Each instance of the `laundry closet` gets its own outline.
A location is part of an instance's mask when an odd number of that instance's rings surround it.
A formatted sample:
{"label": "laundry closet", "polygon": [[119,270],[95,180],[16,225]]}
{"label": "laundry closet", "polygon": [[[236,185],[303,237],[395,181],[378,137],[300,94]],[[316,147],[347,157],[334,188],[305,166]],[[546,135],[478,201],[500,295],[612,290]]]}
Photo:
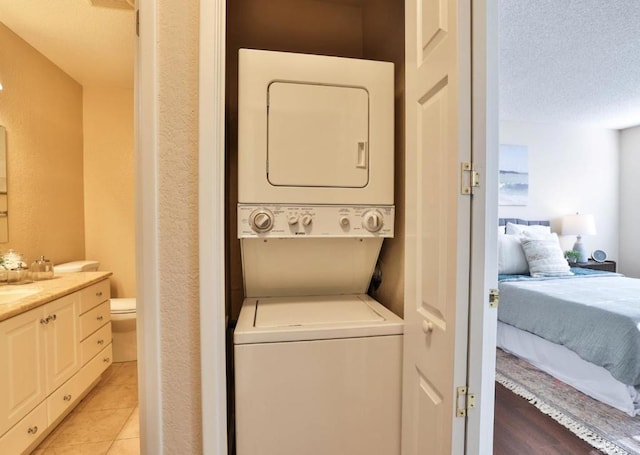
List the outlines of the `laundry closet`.
{"label": "laundry closet", "polygon": [[[286,339],[264,337],[264,327],[255,332],[245,330],[247,322],[272,327],[296,317],[304,318],[336,308],[343,313],[335,313],[339,324],[347,314],[360,324],[361,318],[384,319],[385,323],[372,328],[368,336],[401,334],[403,304],[404,184],[404,1],[388,0],[235,0],[227,3],[226,89],[227,237],[227,315],[231,324],[227,350],[229,359],[230,415],[234,423],[234,361],[238,361],[238,383],[242,394],[238,409],[243,433],[253,440],[264,435],[251,429],[270,423],[268,418],[253,421],[252,405],[246,402],[256,383],[268,382],[257,375],[277,364],[283,355],[251,350],[259,340],[268,348]],[[242,51],[246,60],[254,61],[250,67],[245,61],[245,76],[281,64],[272,55],[283,57],[285,66],[293,53],[351,59],[331,59],[341,66],[336,73],[350,73],[354,59],[389,62],[389,106],[393,105],[393,126],[389,126],[389,162],[379,161],[367,139],[375,134],[356,122],[345,128],[346,133],[353,133],[355,167],[350,172],[325,172],[330,178],[313,183],[326,161],[306,162],[294,152],[277,152],[287,148],[287,133],[280,144],[279,131],[288,131],[288,125],[279,126],[278,108],[292,119],[289,110],[296,107],[297,100],[307,97],[321,104],[343,104],[363,111],[365,120],[377,117],[378,102],[373,88],[339,80],[335,86],[312,71],[304,75],[310,83],[271,83],[267,88],[273,104],[269,122],[269,183],[263,188],[246,185],[249,158],[240,158],[242,181],[238,182],[238,57],[240,48],[279,52]],[[322,287],[324,276],[313,277],[313,267],[304,271],[304,260],[291,270],[299,271],[299,277],[289,281],[278,267],[270,267],[273,258],[294,257],[298,244],[322,259],[328,265],[321,274],[333,273],[327,293]],[[318,194],[327,195],[327,187],[340,187],[339,195],[366,187],[370,181],[377,182],[380,169],[387,168],[390,175],[386,196],[371,198],[347,197],[342,206],[335,205],[339,198],[317,199],[305,187],[308,181],[320,188]],[[322,226],[325,215],[340,221],[322,230],[324,238],[333,231],[339,236],[347,232],[354,238],[331,239],[335,259],[323,245],[310,239],[296,243],[296,233],[310,237],[311,227]],[[295,412],[295,402],[279,409],[276,403],[264,416]],[[331,295],[320,302],[315,297],[293,304],[296,295],[308,295],[318,293]],[[239,453],[258,453],[244,438],[240,443]],[[380,420],[383,426],[400,426],[400,416],[390,412],[393,422]],[[264,388],[251,399],[256,403],[268,398],[269,390]],[[289,166],[276,166],[278,159],[294,162],[293,168],[304,171],[288,172]],[[353,286],[351,282],[363,283],[362,272],[353,273],[347,262],[364,271],[364,285]],[[396,355],[392,368],[400,375],[401,363]],[[377,71],[378,67],[366,65],[356,71]],[[342,300],[341,282],[347,294],[359,294]],[[296,419],[283,419],[282,426],[294,425]],[[297,186],[304,190],[287,193],[286,187]],[[234,360],[233,331],[236,325],[236,356]],[[319,290],[308,284],[309,278],[319,283]],[[398,340],[392,349],[400,353],[402,343]],[[273,443],[266,435],[259,447]],[[272,195],[267,192],[271,184],[277,189]],[[274,291],[279,300],[268,301]],[[282,223],[282,227],[272,230],[273,223]],[[381,344],[380,355],[389,347]],[[275,73],[271,81],[284,77]],[[261,297],[265,303],[258,314]],[[308,65],[316,64],[312,56]],[[329,160],[340,160],[339,154]],[[369,267],[360,267],[358,260]],[[264,363],[254,364],[258,358]]]}

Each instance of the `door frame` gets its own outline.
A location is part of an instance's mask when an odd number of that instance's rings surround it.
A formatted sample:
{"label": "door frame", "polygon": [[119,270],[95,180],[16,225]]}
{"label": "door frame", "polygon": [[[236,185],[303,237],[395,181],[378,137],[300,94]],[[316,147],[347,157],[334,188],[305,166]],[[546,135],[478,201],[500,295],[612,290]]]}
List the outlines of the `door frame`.
{"label": "door frame", "polygon": [[225,250],[225,89],[226,27],[226,0],[202,0],[200,4],[199,51],[199,169],[198,173],[199,195],[199,257],[201,377],[203,454],[227,455],[227,418],[226,307]]}
{"label": "door frame", "polygon": [[468,349],[468,373],[467,386],[479,397],[476,409],[468,413],[466,443],[466,453],[493,453],[493,433],[495,394],[495,360],[497,317],[497,309],[489,306],[489,289],[497,289],[498,163],[499,124],[498,107],[498,0],[472,0],[472,47],[472,107],[471,116],[472,120],[471,143],[473,164],[481,179],[479,191],[474,191],[472,198],[471,268]]}
{"label": "door frame", "polygon": [[143,454],[162,453],[162,430],[163,426],[160,348],[161,316],[159,306],[159,271],[158,246],[159,216],[157,208],[158,183],[157,168],[157,146],[158,128],[157,119],[159,90],[157,85],[158,59],[156,43],[158,0],[136,0],[136,10],[139,14],[139,35],[135,41],[134,68],[134,137],[135,147],[136,261],[137,329],[139,418],[140,430],[140,449]]}
{"label": "door frame", "polygon": [[[200,281],[202,415],[203,451],[204,455],[226,455],[227,449],[225,335],[226,329],[224,263],[225,259],[224,206],[224,130],[225,50],[226,0],[202,0],[200,4],[199,159],[199,180],[200,276],[210,277]],[[493,443],[493,397],[495,358],[495,336],[488,306],[488,289],[494,286],[497,271],[495,247],[497,241],[495,229],[491,230],[497,223],[497,185],[486,184],[473,201],[472,254],[480,248],[485,250],[482,263],[472,262],[472,268],[471,301],[475,303],[470,309],[469,386],[480,393],[480,408],[468,416],[467,453],[489,453]],[[497,0],[472,1],[472,45],[473,97],[482,101],[483,110],[472,105],[472,146],[474,150],[486,150],[486,161],[474,163],[487,183],[497,182],[498,111],[497,82],[498,20]],[[161,408],[159,386],[151,375],[152,367],[144,382],[147,394],[159,400],[150,407],[141,402],[141,428],[148,442],[161,440]],[[155,15],[145,13],[145,24],[140,28],[148,43],[144,48],[153,53],[146,70],[154,69],[155,55]],[[145,338],[150,341],[159,334],[159,310],[154,307],[146,311],[152,319],[144,324]],[[156,91],[141,92],[141,107],[147,102],[154,106]],[[153,291],[155,283],[149,274],[139,274],[144,277],[142,287]],[[156,410],[157,422],[154,430],[152,421],[145,423],[143,415]],[[153,109],[141,109],[141,119],[145,122],[153,120]],[[142,353],[158,357],[158,346],[151,346]],[[146,0],[145,5],[155,14],[157,0]],[[162,453],[149,448],[161,446],[149,444],[145,453]],[[150,174],[156,167],[148,168],[140,173]],[[143,152],[154,144],[142,144]],[[155,132],[155,122],[150,128]]]}

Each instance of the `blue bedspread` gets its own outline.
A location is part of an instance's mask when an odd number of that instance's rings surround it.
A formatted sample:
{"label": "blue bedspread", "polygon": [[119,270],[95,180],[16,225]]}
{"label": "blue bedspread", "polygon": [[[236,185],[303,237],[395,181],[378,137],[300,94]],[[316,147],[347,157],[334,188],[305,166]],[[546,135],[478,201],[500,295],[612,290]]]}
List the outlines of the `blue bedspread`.
{"label": "blue bedspread", "polygon": [[582,273],[583,269],[571,269],[578,273],[573,277],[535,279],[528,276],[519,277],[500,277],[500,303],[498,311],[499,320],[571,349],[584,359],[607,369],[613,377],[628,385],[640,386],[640,280],[606,272]]}

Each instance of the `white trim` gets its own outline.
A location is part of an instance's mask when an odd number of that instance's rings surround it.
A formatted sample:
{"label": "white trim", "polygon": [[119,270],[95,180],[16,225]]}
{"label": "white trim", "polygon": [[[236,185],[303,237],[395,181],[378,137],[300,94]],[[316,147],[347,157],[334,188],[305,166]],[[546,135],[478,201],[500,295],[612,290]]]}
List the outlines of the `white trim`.
{"label": "white trim", "polygon": [[162,438],[163,418],[160,367],[161,362],[160,341],[160,314],[159,303],[158,218],[157,201],[158,189],[157,176],[158,98],[157,67],[157,0],[136,1],[140,12],[140,36],[136,41],[134,99],[135,144],[136,242],[137,305],[138,373],[139,380],[140,440],[142,454],[163,454]]}
{"label": "white trim", "polygon": [[472,27],[472,159],[475,169],[480,172],[481,186],[475,189],[472,198],[471,266],[470,302],[469,315],[468,384],[470,391],[478,396],[476,408],[468,413],[467,428],[466,453],[493,454],[493,446],[495,351],[496,341],[497,309],[489,307],[489,290],[497,287],[497,224],[498,138],[498,61],[497,57],[498,45],[497,29],[498,13],[497,0],[481,0],[473,2]]}
{"label": "white trim", "polygon": [[200,284],[200,322],[203,454],[222,455],[227,453],[226,363],[225,280],[225,134],[225,0],[201,0],[200,5],[199,88],[199,264]]}

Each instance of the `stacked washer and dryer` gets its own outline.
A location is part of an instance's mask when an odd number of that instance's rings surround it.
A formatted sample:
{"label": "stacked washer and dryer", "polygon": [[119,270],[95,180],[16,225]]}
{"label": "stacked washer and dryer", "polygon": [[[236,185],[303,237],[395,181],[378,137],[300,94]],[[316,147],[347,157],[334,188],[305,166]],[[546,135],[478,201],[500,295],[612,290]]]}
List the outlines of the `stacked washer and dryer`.
{"label": "stacked washer and dryer", "polygon": [[242,49],[239,55],[239,132],[238,145],[239,173],[238,234],[241,244],[245,298],[234,334],[236,439],[237,455],[340,455],[369,454],[394,455],[400,452],[401,398],[402,320],[366,294],[384,238],[394,237],[393,163],[393,64],[334,57]]}

